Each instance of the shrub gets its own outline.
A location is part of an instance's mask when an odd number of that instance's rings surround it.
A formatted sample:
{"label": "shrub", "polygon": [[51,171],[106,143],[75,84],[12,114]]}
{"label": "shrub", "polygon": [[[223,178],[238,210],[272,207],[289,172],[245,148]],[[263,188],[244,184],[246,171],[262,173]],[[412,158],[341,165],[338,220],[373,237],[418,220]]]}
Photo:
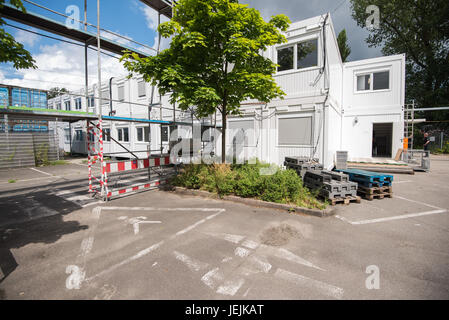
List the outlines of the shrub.
{"label": "shrub", "polygon": [[313,208],[324,208],[326,205],[320,202],[316,199],[316,194],[312,194],[308,189],[303,186],[301,179],[294,170],[280,170],[280,168],[272,175],[260,175],[260,168],[268,167],[270,165],[257,162],[254,164],[241,164],[237,165],[221,164],[214,164],[210,165],[202,164],[190,164],[183,167],[177,176],[173,177],[171,182],[173,185],[180,186],[192,189],[200,189],[216,193],[221,196],[232,194],[246,198],[257,198],[266,201],[272,202],[293,204],[304,207]]}

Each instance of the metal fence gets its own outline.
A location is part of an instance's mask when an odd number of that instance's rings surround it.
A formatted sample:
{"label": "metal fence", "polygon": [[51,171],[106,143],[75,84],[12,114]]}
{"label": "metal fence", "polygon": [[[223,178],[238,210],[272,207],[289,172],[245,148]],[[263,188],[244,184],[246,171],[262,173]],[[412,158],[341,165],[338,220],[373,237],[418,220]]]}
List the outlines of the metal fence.
{"label": "metal fence", "polygon": [[449,135],[447,132],[441,131],[435,131],[431,133],[430,140],[431,138],[430,149],[431,151],[436,152],[446,150],[449,148],[447,145],[449,142]]}
{"label": "metal fence", "polygon": [[409,150],[404,150],[402,156],[403,161],[407,162],[415,171],[426,171],[426,172],[430,170],[430,151],[423,150],[419,150],[407,149]]}
{"label": "metal fence", "polygon": [[17,167],[38,166],[36,165],[48,164],[50,161],[59,160],[59,151],[58,144],[59,140],[56,133],[52,132],[0,132],[0,169],[4,169]]}

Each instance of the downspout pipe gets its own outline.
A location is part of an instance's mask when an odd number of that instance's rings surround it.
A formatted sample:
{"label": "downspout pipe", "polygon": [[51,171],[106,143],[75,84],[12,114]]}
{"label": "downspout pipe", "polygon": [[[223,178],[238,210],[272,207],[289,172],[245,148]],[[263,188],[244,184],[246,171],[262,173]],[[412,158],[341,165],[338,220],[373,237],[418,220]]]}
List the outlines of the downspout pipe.
{"label": "downspout pipe", "polygon": [[326,25],[328,18],[330,14],[328,12],[324,20],[323,27],[323,58],[324,56],[323,62],[324,84],[326,92],[326,98],[323,104],[323,112],[322,114],[323,120],[322,151],[322,158],[323,166],[325,166],[325,158],[326,152],[325,154],[326,140],[326,105],[329,95],[329,85],[326,89],[326,84],[328,83],[329,79],[326,78],[326,72],[325,68],[328,67],[327,64],[326,35]]}
{"label": "downspout pipe", "polygon": [[113,111],[112,100],[112,81],[114,77],[111,77],[109,80],[109,99],[110,99],[109,103],[110,109],[109,116],[112,116]]}

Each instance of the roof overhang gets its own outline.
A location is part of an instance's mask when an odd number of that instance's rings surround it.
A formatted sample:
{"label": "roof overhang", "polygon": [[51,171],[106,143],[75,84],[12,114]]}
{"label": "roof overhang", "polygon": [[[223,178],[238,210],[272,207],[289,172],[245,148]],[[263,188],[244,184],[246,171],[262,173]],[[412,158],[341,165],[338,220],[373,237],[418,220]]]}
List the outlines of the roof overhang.
{"label": "roof overhang", "polygon": [[159,13],[165,16],[170,19],[172,18],[172,7],[175,3],[175,1],[171,0],[139,0],[142,2],[155,10]]}

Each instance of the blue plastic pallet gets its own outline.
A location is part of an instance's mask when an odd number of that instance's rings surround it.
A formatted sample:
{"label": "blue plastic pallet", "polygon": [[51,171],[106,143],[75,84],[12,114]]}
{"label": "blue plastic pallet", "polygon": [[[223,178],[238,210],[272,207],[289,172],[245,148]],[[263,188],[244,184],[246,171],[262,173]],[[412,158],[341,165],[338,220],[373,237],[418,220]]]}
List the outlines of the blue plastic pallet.
{"label": "blue plastic pallet", "polygon": [[391,186],[393,181],[393,175],[384,174],[380,173],[367,171],[358,169],[345,169],[343,170],[335,170],[341,172],[342,172],[348,175],[350,181],[354,181],[364,186],[369,188],[374,187]]}

